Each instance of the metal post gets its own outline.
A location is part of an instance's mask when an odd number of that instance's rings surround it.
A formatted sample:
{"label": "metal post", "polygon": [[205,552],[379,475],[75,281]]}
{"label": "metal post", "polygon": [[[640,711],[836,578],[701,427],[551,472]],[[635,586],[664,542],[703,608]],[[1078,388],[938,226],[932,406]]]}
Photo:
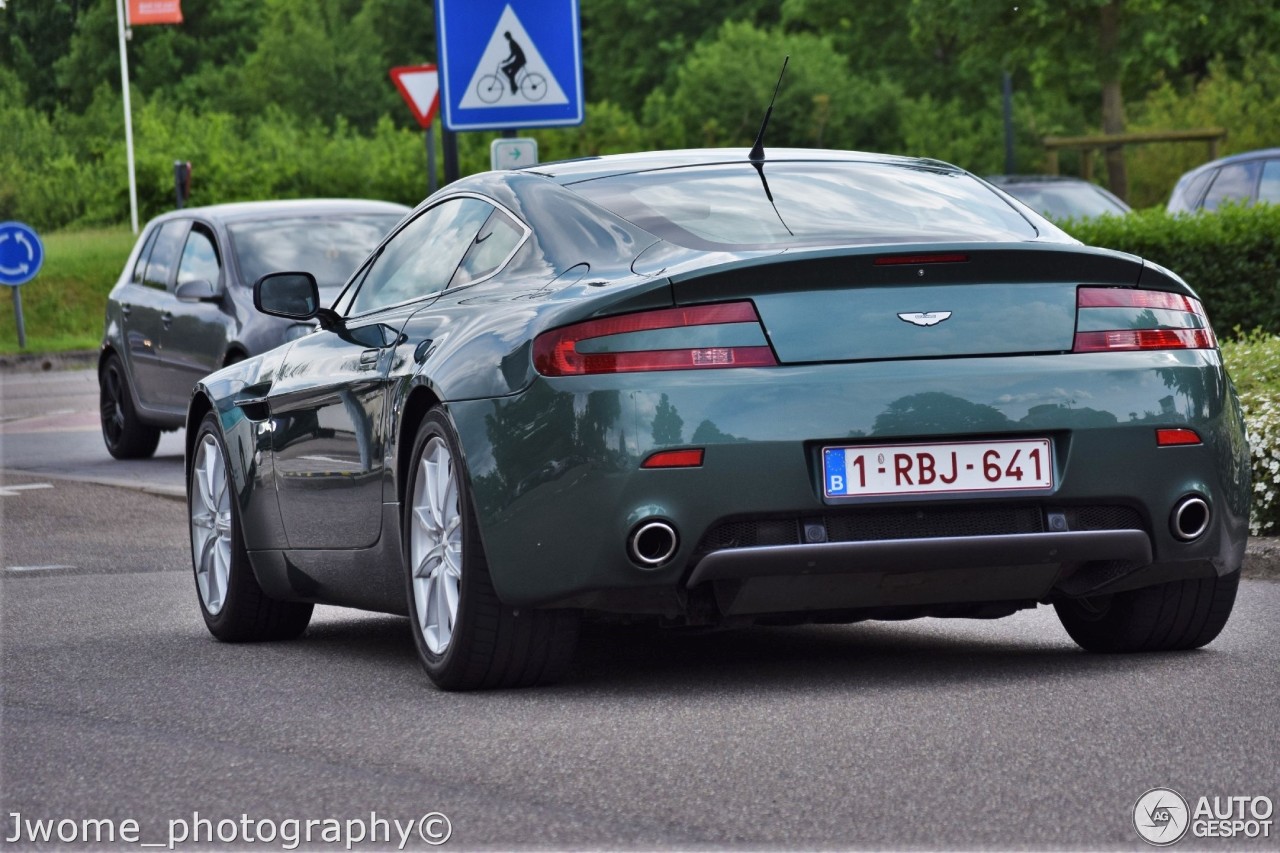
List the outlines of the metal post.
{"label": "metal post", "polygon": [[22,305],[20,294],[21,286],[13,286],[12,290],[17,332],[18,344],[20,349],[25,349],[26,345],[25,329]]}
{"label": "metal post", "polygon": [[425,132],[425,143],[427,159],[427,171],[428,175],[427,190],[429,196],[437,190],[436,160],[436,147],[433,127],[428,127]]}
{"label": "metal post", "polygon": [[445,184],[452,183],[460,177],[457,138],[457,134],[445,128],[442,132],[443,144],[444,178]]}
{"label": "metal post", "polygon": [[1015,174],[1016,170],[1014,144],[1014,134],[1012,110],[1012,82],[1011,75],[1004,71],[1002,84],[1003,98],[1003,116],[1005,143],[1005,164],[1004,169],[1006,174]]}
{"label": "metal post", "polygon": [[122,85],[123,106],[125,119],[127,163],[130,195],[130,215],[132,232],[136,235],[139,229],[138,224],[137,193],[131,115],[131,106],[126,45],[125,15],[122,0],[116,0]]}
{"label": "metal post", "polygon": [[517,138],[517,129],[505,129],[501,131],[501,137],[510,139],[511,138]]}

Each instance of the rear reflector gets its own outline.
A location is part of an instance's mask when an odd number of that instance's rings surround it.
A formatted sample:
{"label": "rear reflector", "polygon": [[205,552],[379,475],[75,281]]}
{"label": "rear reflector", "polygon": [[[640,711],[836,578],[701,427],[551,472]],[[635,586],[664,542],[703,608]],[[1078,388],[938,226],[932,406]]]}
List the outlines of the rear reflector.
{"label": "rear reflector", "polygon": [[650,456],[642,463],[641,467],[646,469],[665,468],[683,468],[700,467],[703,462],[704,450],[700,448],[664,451],[657,452]]}
{"label": "rear reflector", "polygon": [[873,263],[878,266],[893,265],[910,265],[940,263],[956,263],[967,262],[969,258],[968,254],[954,253],[948,254],[901,255],[877,257]]}
{"label": "rear reflector", "polygon": [[[1097,309],[1122,308],[1133,309],[1127,320],[1111,321],[1131,323],[1124,328],[1101,330],[1077,331],[1072,352],[1130,351],[1216,348],[1217,342],[1201,302],[1196,298],[1176,293],[1117,287],[1079,287],[1077,291],[1077,310]],[[1154,311],[1173,312],[1157,317]],[[1092,312],[1105,316],[1105,312]]]}
{"label": "rear reflector", "polygon": [[533,356],[535,369],[544,376],[566,376],[645,371],[775,366],[777,362],[770,346],[692,346],[687,348],[584,353],[577,350],[579,342],[616,335],[676,328],[689,329],[689,342],[697,344],[697,327],[744,323],[761,324],[752,302],[739,302],[665,309],[592,320],[543,333],[535,339]]}
{"label": "rear reflector", "polygon": [[1197,445],[1202,443],[1200,436],[1193,429],[1181,428],[1156,429],[1157,445],[1161,447],[1176,446]]}

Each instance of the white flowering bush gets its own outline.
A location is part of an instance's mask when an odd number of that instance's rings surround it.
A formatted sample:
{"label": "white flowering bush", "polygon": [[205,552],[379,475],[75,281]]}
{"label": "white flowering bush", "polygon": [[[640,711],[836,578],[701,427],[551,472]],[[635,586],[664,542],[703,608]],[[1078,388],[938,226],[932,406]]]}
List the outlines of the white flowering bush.
{"label": "white flowering bush", "polygon": [[1252,535],[1280,535],[1280,337],[1256,330],[1233,341],[1223,342],[1222,348],[1228,371],[1239,391],[1251,453],[1253,489],[1250,528]]}

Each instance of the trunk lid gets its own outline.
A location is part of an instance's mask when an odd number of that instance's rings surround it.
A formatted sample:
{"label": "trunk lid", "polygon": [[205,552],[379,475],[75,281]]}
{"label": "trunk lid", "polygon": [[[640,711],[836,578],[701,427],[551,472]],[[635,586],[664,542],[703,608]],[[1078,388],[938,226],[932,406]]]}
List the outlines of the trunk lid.
{"label": "trunk lid", "polygon": [[1139,258],[1105,250],[1061,245],[958,244],[941,249],[935,245],[828,250],[742,261],[698,272],[684,272],[671,275],[677,305],[747,298],[753,300],[780,363],[796,363],[1023,354],[1071,351],[1076,327],[1076,289],[1084,283],[1136,287],[1143,265]]}

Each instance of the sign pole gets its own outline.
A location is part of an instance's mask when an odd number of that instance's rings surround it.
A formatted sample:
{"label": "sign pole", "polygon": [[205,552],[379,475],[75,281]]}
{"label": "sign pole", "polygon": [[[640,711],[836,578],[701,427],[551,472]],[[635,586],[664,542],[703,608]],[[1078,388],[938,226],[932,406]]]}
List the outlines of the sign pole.
{"label": "sign pole", "polygon": [[442,129],[444,172],[445,185],[451,183],[459,179],[459,160],[457,140],[457,134],[446,127]]}
{"label": "sign pole", "polygon": [[20,349],[26,349],[25,327],[20,293],[21,287],[11,287],[14,306],[16,321],[18,344]]}
{"label": "sign pole", "polygon": [[126,145],[130,200],[130,218],[132,231],[136,236],[138,229],[137,191],[131,116],[131,106],[126,44],[126,20],[122,0],[116,0],[118,24],[118,33],[121,69],[123,105],[125,121]]}
{"label": "sign pole", "polygon": [[437,188],[436,161],[436,149],[434,133],[432,128],[427,128],[425,132],[425,139],[427,159],[428,182],[427,187],[428,195],[434,194]]}

